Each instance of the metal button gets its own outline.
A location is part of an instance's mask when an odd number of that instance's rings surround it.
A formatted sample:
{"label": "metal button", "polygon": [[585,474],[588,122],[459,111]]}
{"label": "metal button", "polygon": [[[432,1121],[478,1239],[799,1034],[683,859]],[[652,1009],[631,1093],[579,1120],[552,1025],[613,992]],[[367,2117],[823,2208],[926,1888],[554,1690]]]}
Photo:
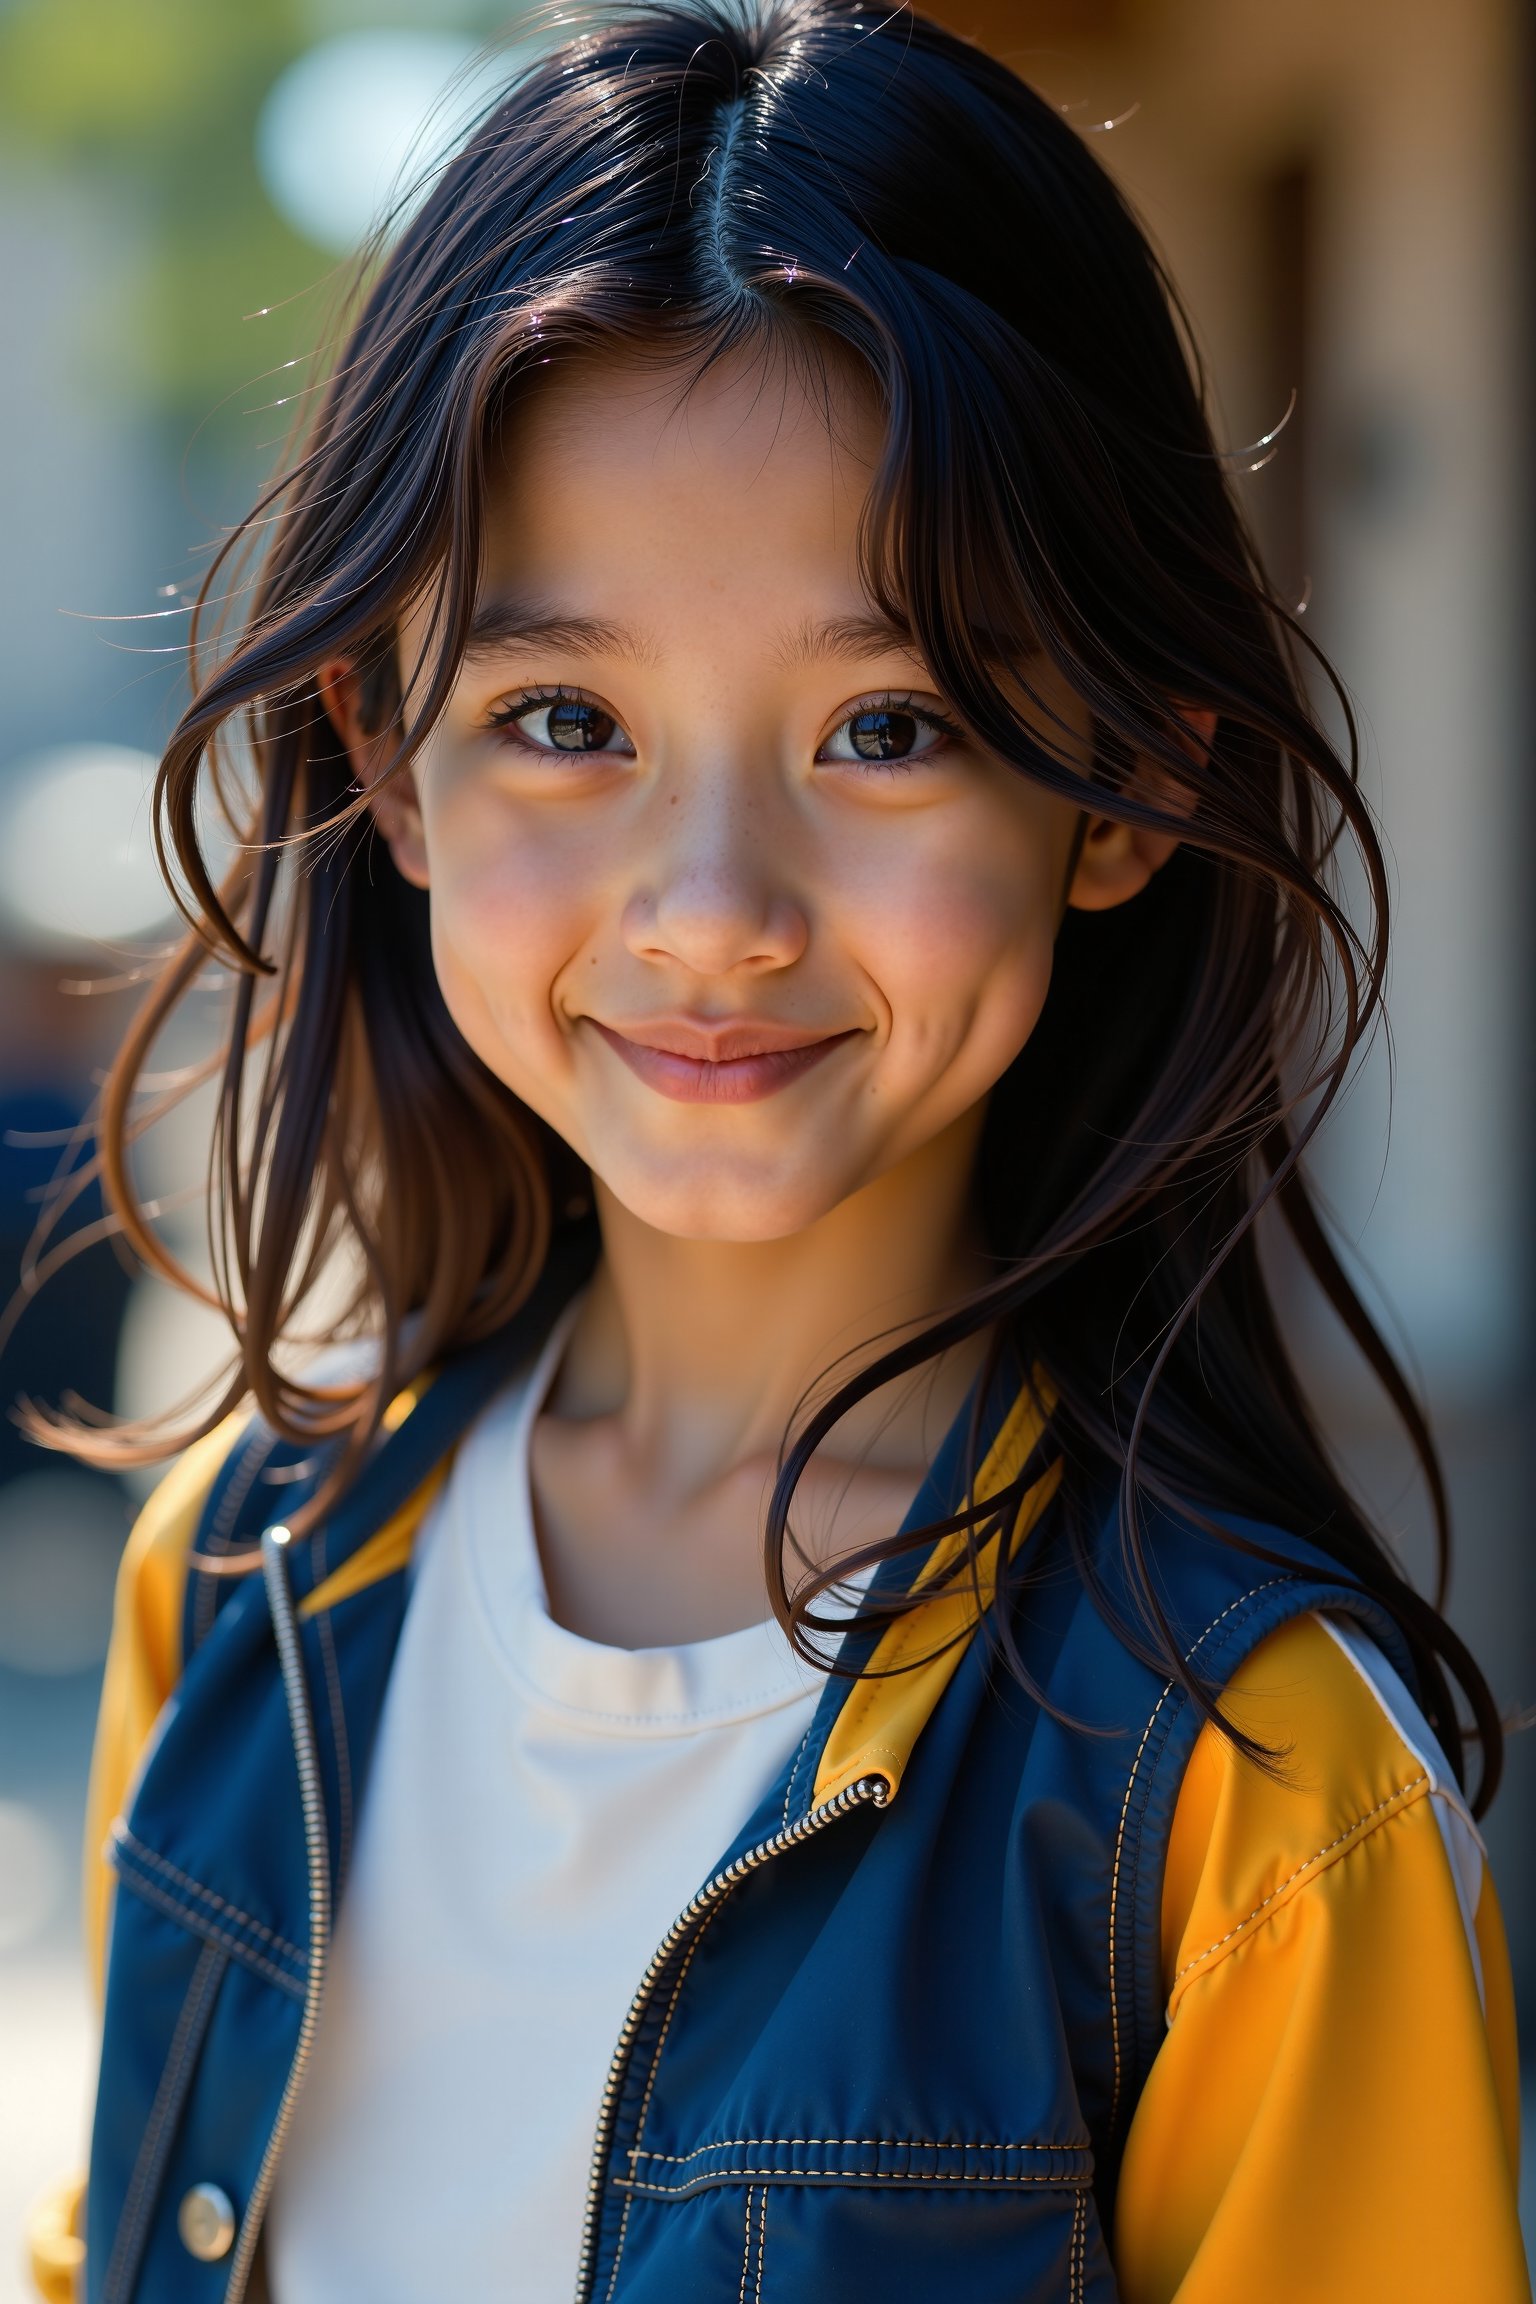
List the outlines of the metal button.
{"label": "metal button", "polygon": [[217,2261],[229,2252],[235,2236],[236,2218],[233,2203],[223,2188],[210,2183],[200,2183],[188,2190],[181,2201],[178,2213],[178,2229],[182,2242],[193,2257],[203,2261]]}

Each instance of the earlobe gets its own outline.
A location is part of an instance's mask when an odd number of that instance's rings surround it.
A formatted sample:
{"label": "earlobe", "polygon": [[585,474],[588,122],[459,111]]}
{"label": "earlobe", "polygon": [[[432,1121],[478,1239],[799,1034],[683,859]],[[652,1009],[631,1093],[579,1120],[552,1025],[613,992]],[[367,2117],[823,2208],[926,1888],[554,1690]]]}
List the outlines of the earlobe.
{"label": "earlobe", "polygon": [[[1088,816],[1067,893],[1068,907],[1088,912],[1112,909],[1140,894],[1180,845],[1177,836],[1101,815]],[[1173,814],[1192,815],[1198,797],[1191,787],[1177,780],[1162,764],[1142,761],[1133,772],[1129,787],[1135,795]],[[1191,709],[1179,714],[1191,759],[1203,762],[1214,737],[1217,716],[1214,712]]]}
{"label": "earlobe", "polygon": [[335,659],[321,666],[316,680],[320,699],[349,760],[357,786],[367,794],[369,810],[401,876],[412,885],[424,889],[429,885],[424,832],[412,766],[408,763],[386,774],[397,747],[395,730],[372,731],[364,726],[361,711],[361,683],[355,666],[348,659]]}

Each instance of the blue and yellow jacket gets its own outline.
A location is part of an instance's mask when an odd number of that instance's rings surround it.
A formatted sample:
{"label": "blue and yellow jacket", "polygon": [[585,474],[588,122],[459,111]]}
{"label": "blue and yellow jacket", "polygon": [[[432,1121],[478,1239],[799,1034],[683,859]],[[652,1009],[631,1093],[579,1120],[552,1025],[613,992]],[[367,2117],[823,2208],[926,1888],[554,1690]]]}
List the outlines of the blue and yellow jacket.
{"label": "blue and yellow jacket", "polygon": [[[1036,1552],[1015,1632],[1045,1705],[999,1674],[971,1592],[943,1591],[882,1634],[853,1632],[869,1676],[829,1682],[803,1747],[658,1947],[616,2046],[594,2145],[579,2304],[938,2304],[1236,2304],[1528,2299],[1514,2190],[1516,2082],[1508,1970],[1497,1908],[1462,1801],[1406,1690],[1412,1674],[1391,1621],[1299,1538],[1248,1528],[1281,1561],[1260,1561],[1170,1516],[1154,1529],[1159,1578],[1182,1644],[1245,1728],[1286,1755],[1278,1775],[1248,1762],[1114,1632],[1069,1554],[1049,1470],[1031,1489],[1011,1537]],[[124,1562],[91,1791],[87,1918],[104,1979],[104,2042],[88,2184],[48,2204],[33,2234],[38,2289],[58,2304],[234,2304],[261,2296],[260,2234],[320,2005],[329,1938],[403,1611],[412,1540],[459,1435],[535,1343],[547,1303],[394,1404],[383,1442],[333,1514],[304,1544],[263,1533],[303,1492],[304,1465],[260,1426],[222,1428],[177,1465],[144,1512]],[[1030,1402],[991,1402],[979,1493],[1012,1479],[1040,1436]],[[914,1507],[914,1525],[953,1510],[963,1479],[958,1425]],[[1108,1518],[1093,1561],[1112,1614],[1126,1604]],[[263,1573],[219,1578],[199,1566],[257,1540]],[[995,1539],[979,1594],[994,1605]],[[944,1542],[918,1575],[940,1578]]]}

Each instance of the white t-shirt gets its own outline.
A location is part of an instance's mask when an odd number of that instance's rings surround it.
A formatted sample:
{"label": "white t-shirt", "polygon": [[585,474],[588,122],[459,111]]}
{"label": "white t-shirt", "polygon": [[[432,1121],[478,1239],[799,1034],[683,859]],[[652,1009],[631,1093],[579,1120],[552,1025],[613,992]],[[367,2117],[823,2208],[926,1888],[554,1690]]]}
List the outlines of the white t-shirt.
{"label": "white t-shirt", "polygon": [[442,2304],[443,2298],[516,2294],[522,2304],[566,2304],[574,2289],[592,2145],[603,2084],[628,2006],[652,1953],[806,1733],[823,1681],[771,1623],[666,1650],[599,1646],[557,1626],[548,1615],[532,1519],[528,1442],[570,1326],[566,1316],[530,1376],[498,1397],[470,1431],[419,1538],[413,1589],[385,1704],[311,2067],[268,2214],[268,2271],[273,2304]]}

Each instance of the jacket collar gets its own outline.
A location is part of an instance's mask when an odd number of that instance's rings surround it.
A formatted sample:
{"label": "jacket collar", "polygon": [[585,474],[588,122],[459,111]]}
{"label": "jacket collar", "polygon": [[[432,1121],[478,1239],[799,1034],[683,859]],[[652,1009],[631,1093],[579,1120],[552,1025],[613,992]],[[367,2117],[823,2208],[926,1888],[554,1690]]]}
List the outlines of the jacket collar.
{"label": "jacket collar", "polygon": [[[817,1757],[810,1806],[820,1805],[863,1777],[881,1776],[894,1799],[916,1742],[996,1596],[1003,1534],[999,1528],[980,1546],[972,1574],[963,1533],[941,1535],[914,1567],[910,1554],[888,1561],[869,1587],[870,1600],[929,1590],[931,1598],[881,1625],[878,1612],[861,1611],[838,1649],[836,1673],[828,1678],[804,1751]],[[530,1336],[547,1328],[551,1292],[543,1283],[510,1327],[396,1395],[384,1419],[384,1444],[340,1505],[328,1552],[339,1564],[299,1601],[300,1619],[311,1620],[407,1568],[422,1521],[446,1479],[459,1436],[527,1353]],[[1009,1360],[992,1379],[977,1422],[976,1453],[981,1457],[971,1497],[982,1502],[1012,1486],[1039,1450],[1053,1404],[1048,1387]],[[949,1519],[967,1500],[966,1471],[975,1396],[963,1404],[902,1526],[908,1530]],[[1063,1468],[1058,1460],[1043,1464],[1013,1510],[1007,1557],[1013,1558],[1055,1494]]]}
{"label": "jacket collar", "polygon": [[[897,1796],[911,1752],[996,1596],[1003,1535],[1001,1527],[979,1547],[973,1574],[967,1571],[967,1542],[963,1533],[940,1535],[909,1580],[899,1574],[904,1563],[891,1562],[892,1576],[876,1578],[871,1594],[900,1590],[931,1593],[925,1603],[892,1619],[860,1658],[856,1647],[846,1661],[858,1663],[859,1678],[829,1682],[825,1739],[821,1744],[810,1805],[829,1800],[862,1777],[884,1777],[889,1801]],[[1048,1422],[1049,1400],[1032,1380],[1019,1383],[996,1419],[968,1499],[959,1459],[971,1411],[964,1406],[904,1524],[909,1528],[950,1517],[964,1500],[984,1503],[1013,1485],[1035,1454]],[[1060,1459],[1043,1466],[1013,1510],[1007,1557],[1012,1558],[1043,1514],[1061,1481]]]}

